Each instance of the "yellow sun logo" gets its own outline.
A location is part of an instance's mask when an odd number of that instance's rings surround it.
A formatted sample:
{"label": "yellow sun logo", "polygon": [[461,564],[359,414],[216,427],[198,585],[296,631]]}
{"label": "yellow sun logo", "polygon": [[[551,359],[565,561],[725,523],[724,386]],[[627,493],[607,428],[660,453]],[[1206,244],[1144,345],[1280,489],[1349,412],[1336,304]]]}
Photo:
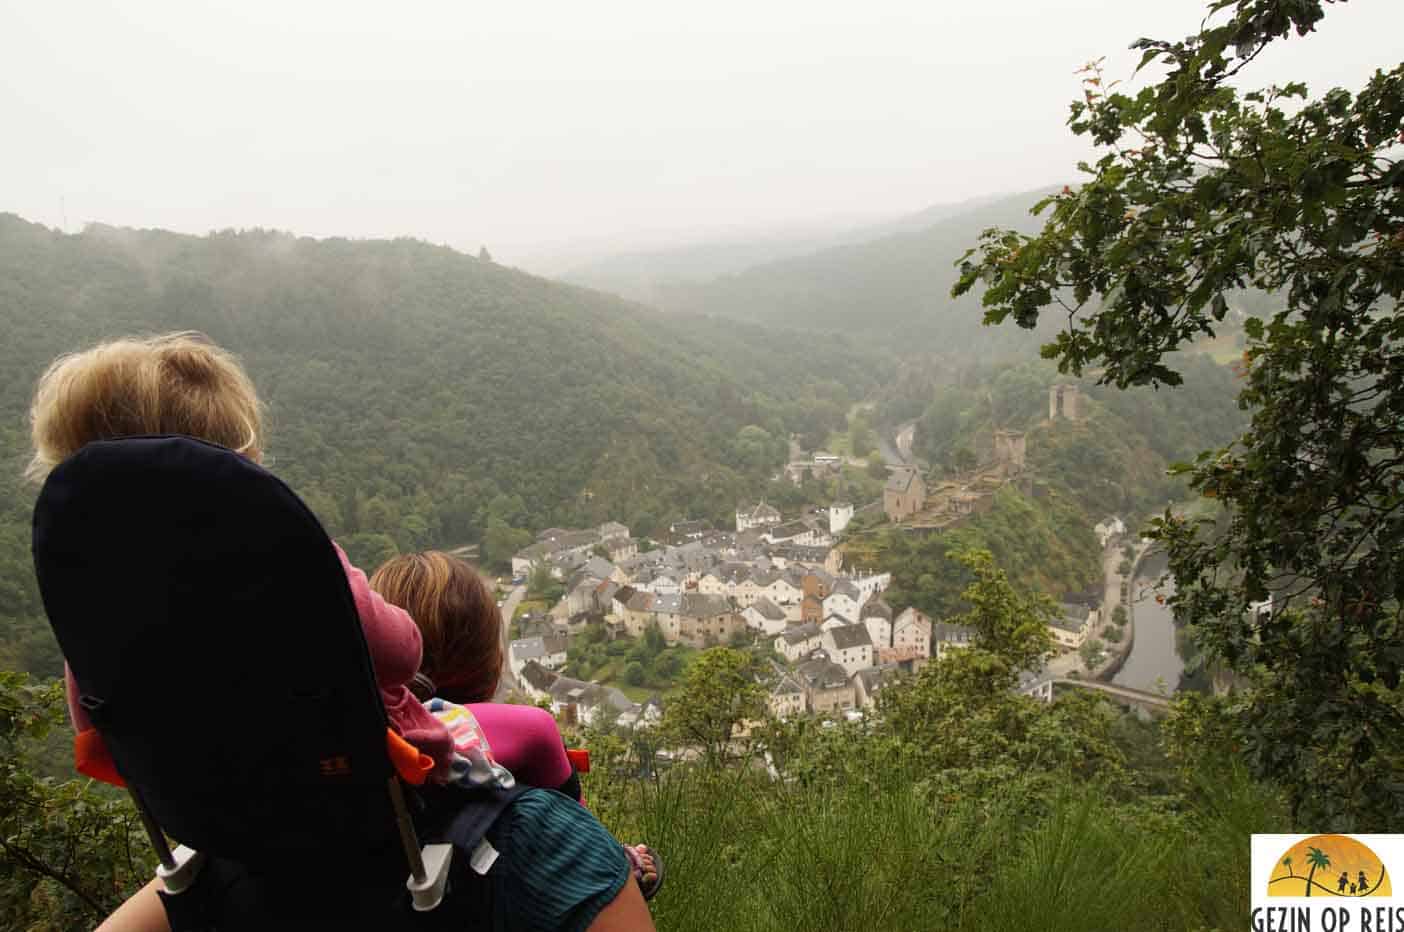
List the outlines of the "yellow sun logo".
{"label": "yellow sun logo", "polygon": [[1370,848],[1352,837],[1344,835],[1317,835],[1296,843],[1277,860],[1268,883],[1268,896],[1280,897],[1325,896],[1338,897],[1387,897],[1391,895],[1391,885],[1383,863]]}

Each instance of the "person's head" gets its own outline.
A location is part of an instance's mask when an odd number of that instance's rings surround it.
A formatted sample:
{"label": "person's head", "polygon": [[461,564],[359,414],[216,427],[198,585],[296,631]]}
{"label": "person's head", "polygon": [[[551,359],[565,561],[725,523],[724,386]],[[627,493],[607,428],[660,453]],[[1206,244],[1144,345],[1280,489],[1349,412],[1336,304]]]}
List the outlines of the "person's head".
{"label": "person's head", "polygon": [[439,550],[396,556],[382,565],[371,577],[370,584],[385,600],[407,611],[421,630],[423,641],[422,671],[432,682],[438,696],[461,703],[490,701],[497,688],[502,660],[501,619],[493,594],[481,575],[468,563]]}
{"label": "person's head", "polygon": [[42,480],[54,467],[90,442],[133,436],[164,434],[185,435],[224,446],[257,461],[262,455],[262,408],[252,382],[237,359],[198,333],[182,332],[143,338],[118,339],[57,358],[39,379],[31,407],[31,429],[34,452],[26,473],[32,480]]}

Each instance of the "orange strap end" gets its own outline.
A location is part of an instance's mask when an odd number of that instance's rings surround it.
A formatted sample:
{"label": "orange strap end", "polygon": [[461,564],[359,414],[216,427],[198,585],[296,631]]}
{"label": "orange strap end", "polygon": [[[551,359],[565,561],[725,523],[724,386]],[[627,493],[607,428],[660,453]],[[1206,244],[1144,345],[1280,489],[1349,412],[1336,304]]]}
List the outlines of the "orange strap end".
{"label": "orange strap end", "polygon": [[566,752],[568,758],[578,773],[586,773],[590,772],[590,758],[588,749],[567,749]]}
{"label": "orange strap end", "polygon": [[94,728],[89,728],[75,735],[74,740],[75,769],[82,775],[119,787],[126,787],[125,782],[117,770],[99,732]]}
{"label": "orange strap end", "polygon": [[421,752],[392,729],[387,728],[386,739],[386,747],[388,755],[398,775],[411,785],[422,785],[433,771],[435,767],[434,760],[429,756]]}

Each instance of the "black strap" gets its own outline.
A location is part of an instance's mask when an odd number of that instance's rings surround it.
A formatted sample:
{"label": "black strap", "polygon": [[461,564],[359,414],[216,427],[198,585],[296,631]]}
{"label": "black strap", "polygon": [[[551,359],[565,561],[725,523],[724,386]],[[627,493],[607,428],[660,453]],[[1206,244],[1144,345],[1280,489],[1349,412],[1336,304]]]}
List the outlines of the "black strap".
{"label": "black strap", "polygon": [[572,763],[570,776],[558,787],[558,791],[577,802],[583,801],[583,791],[578,771]]}
{"label": "black strap", "polygon": [[216,932],[217,927],[212,918],[208,894],[208,885],[197,880],[192,887],[177,895],[172,895],[158,889],[158,895],[165,911],[171,932]]}

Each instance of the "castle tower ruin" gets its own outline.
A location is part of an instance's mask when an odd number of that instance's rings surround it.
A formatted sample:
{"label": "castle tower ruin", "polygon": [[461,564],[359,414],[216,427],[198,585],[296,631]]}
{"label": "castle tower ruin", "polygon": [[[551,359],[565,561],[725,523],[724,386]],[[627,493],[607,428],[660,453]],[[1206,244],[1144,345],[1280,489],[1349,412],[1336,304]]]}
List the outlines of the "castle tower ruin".
{"label": "castle tower ruin", "polygon": [[1022,471],[1025,467],[1026,443],[1024,432],[1010,430],[996,430],[994,436],[995,461],[1004,466],[1009,473],[1016,473]]}
{"label": "castle tower ruin", "polygon": [[1082,400],[1078,386],[1070,384],[1059,384],[1051,387],[1049,391],[1049,420],[1056,420],[1060,415],[1069,420],[1081,420],[1084,414]]}

